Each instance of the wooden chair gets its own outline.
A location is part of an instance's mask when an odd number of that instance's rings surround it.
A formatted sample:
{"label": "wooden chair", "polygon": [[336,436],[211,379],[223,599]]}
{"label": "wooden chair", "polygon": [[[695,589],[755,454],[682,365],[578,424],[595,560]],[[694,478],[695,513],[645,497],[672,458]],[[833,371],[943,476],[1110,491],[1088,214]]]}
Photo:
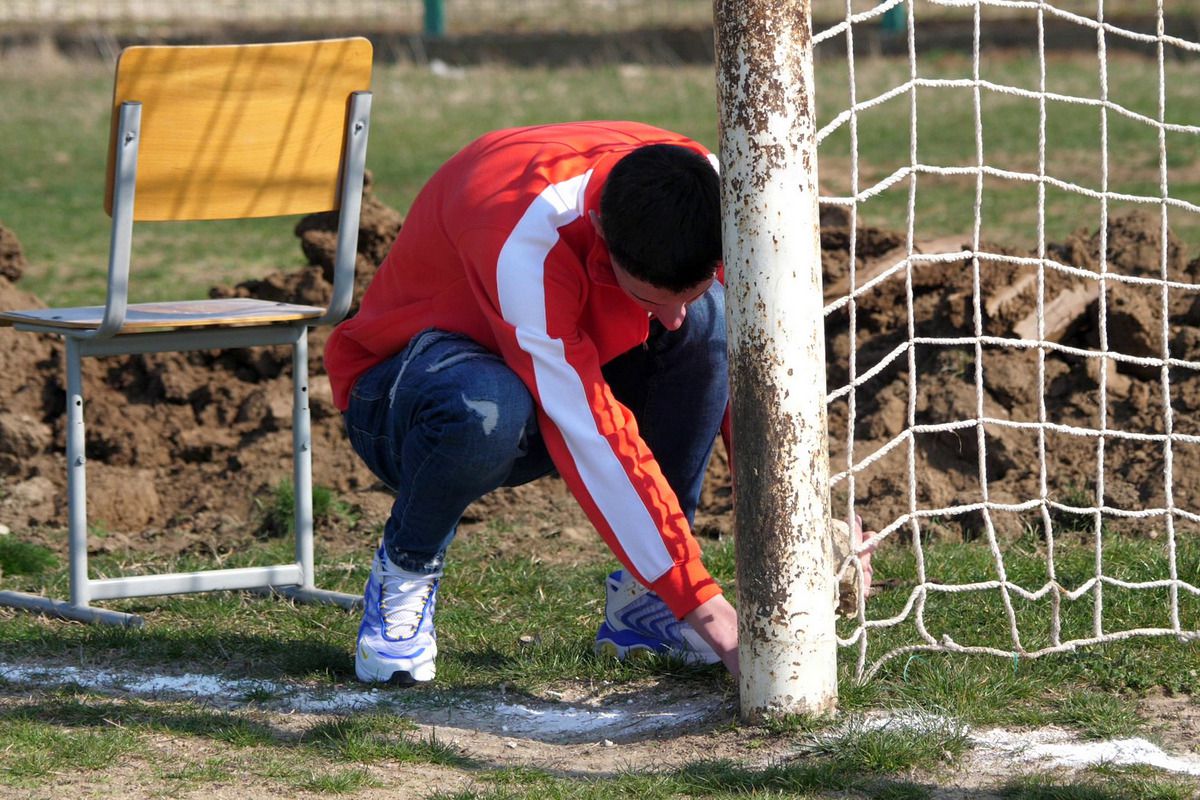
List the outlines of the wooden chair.
{"label": "wooden chair", "polygon": [[[0,312],[0,322],[27,331],[58,334],[65,339],[67,382],[67,434],[70,601],[11,591],[0,592],[0,603],[79,620],[140,626],[140,616],[90,606],[91,601],[214,590],[272,589],[296,599],[352,606],[359,597],[320,590],[314,586],[311,458],[307,363],[307,327],[339,322],[351,304],[370,109],[371,44],[362,38],[259,45],[131,47],[121,54],[116,69],[105,206],[112,219],[106,302],[103,306]],[[262,567],[93,579],[88,577],[84,434],[81,358],[124,354],[256,346],[291,345],[293,356],[294,396],[293,425],[296,562]],[[333,296],[327,308],[250,299],[230,299],[128,304],[133,221],[228,219],[300,214],[333,209],[340,211]]]}

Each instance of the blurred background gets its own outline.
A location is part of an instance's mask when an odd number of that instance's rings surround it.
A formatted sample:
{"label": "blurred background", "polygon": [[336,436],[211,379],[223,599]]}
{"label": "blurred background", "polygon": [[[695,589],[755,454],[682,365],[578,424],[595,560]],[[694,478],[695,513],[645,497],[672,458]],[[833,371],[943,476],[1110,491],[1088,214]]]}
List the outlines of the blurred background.
{"label": "blurred background", "polygon": [[[91,53],[112,58],[123,45],[148,42],[175,43],[194,41],[260,41],[314,34],[358,33],[373,38],[380,58],[421,62],[434,59],[457,64],[492,62],[557,65],[627,60],[680,63],[712,60],[712,3],[707,0],[308,0],[216,0],[202,4],[188,0],[0,0],[0,48],[25,47],[33,43],[71,54]],[[1095,47],[1095,32],[1072,22],[1070,15],[1103,20],[1136,30],[1154,33],[1156,5],[1152,0],[1058,0],[1046,13],[1047,35],[1052,46]],[[875,0],[812,0],[814,28],[819,31],[851,16],[864,17],[855,33],[856,47],[869,54],[904,51],[907,8],[902,4],[881,12]],[[951,49],[970,48],[974,10],[971,3],[917,0],[913,8],[924,42]],[[1165,33],[1195,40],[1198,0],[1173,0],[1165,6]],[[984,6],[982,21],[1034,19],[1036,2]],[[1002,46],[1026,41],[1032,33],[1019,27],[986,32],[985,44]],[[817,53],[845,47],[841,37]]]}
{"label": "blurred background", "polygon": [[[106,247],[107,221],[97,201],[103,184],[112,64],[123,47],[139,44],[241,43],[363,35],[375,46],[377,102],[368,159],[379,197],[402,212],[434,169],[466,142],[487,129],[568,119],[634,118],[682,132],[715,149],[718,145],[712,0],[0,0],[0,221],[17,234],[34,264],[23,284],[49,302],[91,301],[102,296],[104,280],[96,258]],[[826,135],[820,148],[822,195],[846,198],[908,166],[912,138],[921,138],[920,161],[959,167],[977,162],[972,91],[962,86],[916,89],[921,112],[914,127],[907,94],[870,108],[861,106],[911,78],[969,79],[978,29],[979,79],[1031,92],[1039,87],[1039,38],[1044,40],[1047,91],[1087,98],[1106,97],[1156,119],[1159,83],[1165,84],[1168,121],[1196,125],[1196,51],[1168,43],[1161,72],[1152,38],[1159,23],[1155,0],[1061,0],[1048,4],[948,0],[813,0],[818,124]],[[221,243],[170,228],[161,237],[161,256],[148,265],[201,296],[216,282],[241,280],[301,258],[287,225],[257,223],[231,229]],[[1100,185],[1101,121],[1097,107],[1056,102],[1047,109],[1050,169],[1063,179],[1094,187]],[[1038,109],[1034,101],[991,91],[981,99],[987,160],[1025,173],[1037,167],[1028,150],[1037,141]],[[915,209],[918,238],[971,231],[974,178],[956,175],[925,175]],[[1130,174],[1110,175],[1114,188],[1134,193],[1158,190],[1157,130],[1116,114],[1108,124],[1108,154]],[[1014,246],[1032,246],[1038,228],[1032,182],[992,182],[1004,191],[985,205],[984,236]],[[1188,132],[1168,131],[1172,191],[1183,197],[1199,191],[1200,141]],[[858,221],[902,231],[908,227],[909,192],[899,183],[858,208]],[[1054,242],[1100,216],[1086,195],[1065,193],[1052,204],[1045,226]],[[1161,19],[1165,35],[1199,41],[1200,0],[1169,0]],[[1200,227],[1190,214],[1171,223],[1190,236]],[[180,262],[200,264],[190,277],[180,277]],[[858,105],[853,127],[843,117]]]}

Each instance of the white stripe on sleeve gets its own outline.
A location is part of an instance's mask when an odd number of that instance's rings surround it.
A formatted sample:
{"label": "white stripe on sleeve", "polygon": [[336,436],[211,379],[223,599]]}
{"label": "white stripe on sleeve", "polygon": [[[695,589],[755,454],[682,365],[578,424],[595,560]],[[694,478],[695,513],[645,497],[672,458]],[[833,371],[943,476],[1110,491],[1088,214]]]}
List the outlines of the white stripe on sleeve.
{"label": "white stripe on sleeve", "polygon": [[582,217],[584,195],[590,172],[548,187],[529,206],[501,249],[497,267],[498,295],[502,317],[515,327],[518,344],[532,359],[535,379],[543,409],[560,430],[581,477],[598,508],[637,571],[650,583],[665,574],[674,564],[658,528],[615,453],[598,429],[583,384],[574,367],[567,361],[562,340],[550,337],[547,331],[544,272],[547,256],[559,239],[558,228]]}

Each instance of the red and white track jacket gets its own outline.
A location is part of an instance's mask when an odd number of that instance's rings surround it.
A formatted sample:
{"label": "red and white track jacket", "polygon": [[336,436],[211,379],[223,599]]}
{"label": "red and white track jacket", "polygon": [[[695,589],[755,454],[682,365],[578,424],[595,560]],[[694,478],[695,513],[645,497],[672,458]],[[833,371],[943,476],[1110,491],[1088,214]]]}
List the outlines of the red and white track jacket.
{"label": "red and white track jacket", "polygon": [[538,408],[540,430],[557,469],[617,558],[660,596],[679,618],[721,592],[699,560],[700,552],[674,494],[640,434],[632,413],[615,399],[601,373],[601,365],[647,340],[649,316],[616,285],[607,249],[589,221],[589,211],[599,212],[600,193],[611,169],[622,156],[644,144],[678,144],[708,155],[702,146],[682,136],[642,124],[627,122],[582,122],[502,130],[485,135],[456,154],[431,179],[413,203],[397,239],[366,292],[357,314],[334,329],[324,354],[337,406],[345,410],[354,380],[370,367],[403,349],[415,334],[430,327],[464,334],[502,356],[530,389]]}

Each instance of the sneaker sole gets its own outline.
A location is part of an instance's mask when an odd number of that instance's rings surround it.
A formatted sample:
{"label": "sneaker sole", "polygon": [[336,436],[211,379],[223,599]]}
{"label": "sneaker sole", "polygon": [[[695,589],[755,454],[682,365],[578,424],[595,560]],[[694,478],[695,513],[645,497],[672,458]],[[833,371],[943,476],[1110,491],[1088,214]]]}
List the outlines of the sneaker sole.
{"label": "sneaker sole", "polygon": [[598,640],[595,644],[595,651],[598,656],[623,661],[630,659],[642,659],[657,655],[663,655],[660,651],[646,645],[632,645],[624,646],[610,640]]}
{"label": "sneaker sole", "polygon": [[[387,671],[386,663],[382,659],[372,658],[382,670],[371,668],[376,665],[368,663],[356,647],[355,672],[357,679],[361,682],[371,684],[383,684],[399,686],[411,686],[417,684],[430,682],[435,678],[435,672],[432,663],[418,665],[416,670],[395,670]],[[428,671],[428,677],[422,678],[417,678],[414,673]]]}
{"label": "sneaker sole", "polygon": [[678,658],[688,663],[695,661],[698,654],[672,648],[660,642],[648,642],[645,638],[633,631],[613,629],[604,621],[597,634],[594,649],[598,655],[619,660],[648,658],[654,656]]}
{"label": "sneaker sole", "polygon": [[387,675],[380,673],[371,673],[365,674],[356,667],[356,677],[361,682],[371,684],[382,684],[405,687],[423,683],[427,683],[433,680],[433,676],[423,680],[414,677],[411,672],[404,670],[397,670]]}
{"label": "sneaker sole", "polygon": [[404,687],[415,685],[422,682],[414,678],[411,673],[404,671],[395,671],[392,675],[385,683],[389,685]]}

